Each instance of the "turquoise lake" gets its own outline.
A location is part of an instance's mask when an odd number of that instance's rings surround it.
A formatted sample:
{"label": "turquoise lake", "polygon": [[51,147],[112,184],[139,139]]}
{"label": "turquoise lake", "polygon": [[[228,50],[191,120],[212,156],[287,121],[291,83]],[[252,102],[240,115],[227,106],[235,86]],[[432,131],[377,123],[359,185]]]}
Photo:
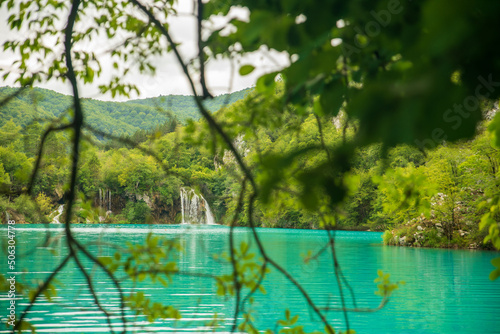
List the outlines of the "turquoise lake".
{"label": "turquoise lake", "polygon": [[[349,313],[349,325],[358,333],[434,333],[439,334],[500,333],[500,282],[491,282],[488,278],[492,258],[499,256],[499,252],[407,248],[382,246],[381,233],[338,231],[336,235],[336,251],[343,273],[355,292],[357,306],[361,308],[376,308],[382,299],[374,294],[378,269],[390,273],[392,281],[405,281],[406,285],[397,290],[383,309],[374,313]],[[222,226],[151,225],[88,226],[75,225],[73,229],[75,236],[97,256],[112,256],[115,251],[111,244],[124,247],[127,242],[142,244],[149,232],[165,238],[177,238],[184,249],[178,260],[178,267],[182,272],[201,273],[216,276],[231,272],[231,266],[214,259],[213,255],[228,251],[229,228]],[[235,300],[217,296],[213,278],[175,275],[172,285],[165,287],[146,280],[136,286],[135,291],[142,291],[153,300],[179,308],[183,318],[179,321],[161,319],[151,324],[145,317],[137,317],[131,313],[127,315],[127,333],[169,333],[230,332]],[[324,252],[317,259],[306,264],[301,258],[310,250],[317,252],[327,241],[326,232],[317,230],[257,229],[270,257],[280,264],[302,284],[318,307],[341,307],[337,284],[332,266],[331,252]],[[95,307],[84,278],[72,261],[58,276],[58,295],[50,302],[41,298],[26,319],[41,333],[109,333],[104,315]],[[61,225],[16,225],[16,264],[18,281],[32,282],[46,278],[67,252]],[[276,320],[284,318],[284,309],[289,308],[292,315],[299,315],[299,323],[306,331],[323,330],[323,325],[308,307],[302,295],[282,274],[273,268],[263,283],[268,294],[257,293],[252,307],[256,326],[260,329],[275,329]],[[112,319],[115,331],[122,329],[117,291],[103,272],[85,259],[84,263],[91,274],[104,308],[113,313]],[[7,232],[4,224],[0,229],[2,244],[0,263],[2,273],[7,273],[6,238]],[[342,312],[330,312],[325,315],[334,328],[344,330],[346,326]],[[243,228],[235,228],[236,245],[243,241],[250,242],[252,249],[256,249],[250,230]],[[0,298],[0,316],[5,322],[8,300],[4,294]],[[215,329],[207,326],[215,312],[221,320],[221,327]],[[52,246],[52,251],[42,246],[48,234],[57,240]],[[19,298],[17,302],[17,313],[27,306],[27,299]],[[125,294],[130,293],[135,288],[129,282],[124,284]],[[353,306],[352,299],[346,288],[345,292],[348,308]],[[8,333],[3,323],[0,333]]]}

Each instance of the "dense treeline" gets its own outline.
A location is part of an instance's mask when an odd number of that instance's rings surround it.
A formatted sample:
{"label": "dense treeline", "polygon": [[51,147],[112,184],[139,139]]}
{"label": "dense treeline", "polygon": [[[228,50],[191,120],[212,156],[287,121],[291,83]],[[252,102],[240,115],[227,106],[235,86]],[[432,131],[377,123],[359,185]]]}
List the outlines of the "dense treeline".
{"label": "dense treeline", "polygon": [[[384,235],[386,243],[419,246],[480,247],[485,234],[478,229],[483,210],[480,205],[498,186],[499,152],[490,145],[490,134],[483,125],[473,140],[443,145],[425,152],[404,144],[388,150],[379,145],[372,145],[356,151],[350,158],[354,163],[344,184],[338,186],[348,195],[335,209],[339,228],[351,229],[392,230]],[[227,151],[215,151],[206,139],[212,134],[204,121],[190,121],[184,127],[173,118],[149,130],[140,130],[127,138],[139,144],[134,148],[121,141],[98,146],[92,141],[84,143],[78,177],[79,199],[76,222],[99,223],[180,223],[180,209],[179,189],[183,186],[193,187],[207,199],[219,223],[228,223],[235,208],[243,177],[237,167],[234,157]],[[231,131],[237,148],[249,166],[255,166],[256,178],[263,190],[258,199],[254,215],[259,227],[318,228],[325,202],[320,195],[327,189],[307,189],[308,199],[300,198],[303,177],[312,178],[320,171],[329,151],[352,139],[356,131],[356,124],[346,120],[342,113],[328,121],[321,121],[308,110],[298,113],[268,113],[279,101],[279,88],[274,98],[252,94],[213,115]],[[27,196],[15,196],[25,187],[34,163],[39,138],[46,124],[33,122],[23,128],[11,119],[0,128],[0,181],[12,196],[2,197],[0,209],[22,217],[28,222],[46,222],[52,219],[59,204],[63,204],[68,176],[68,134],[61,132],[51,133],[46,143],[40,171],[34,186],[36,202],[31,204]],[[275,156],[289,154],[291,163],[277,165]],[[238,225],[248,225],[248,217],[241,215]],[[257,165],[272,166],[271,170],[258,170]],[[156,151],[158,156],[151,156],[146,151]],[[297,149],[303,149],[303,154],[297,156]],[[251,106],[253,113],[244,112]]]}

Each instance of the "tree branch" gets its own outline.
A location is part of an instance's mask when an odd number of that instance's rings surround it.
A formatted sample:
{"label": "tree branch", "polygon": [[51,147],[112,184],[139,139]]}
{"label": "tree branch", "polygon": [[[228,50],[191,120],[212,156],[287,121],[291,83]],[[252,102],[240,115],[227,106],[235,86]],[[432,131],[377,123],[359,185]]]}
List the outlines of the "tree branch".
{"label": "tree branch", "polygon": [[202,94],[203,99],[209,98],[213,98],[213,97],[208,90],[206,86],[205,75],[204,54],[203,50],[204,44],[202,38],[202,32],[203,10],[203,4],[202,0],[197,0],[197,25],[198,47],[198,57],[200,69],[200,83],[202,87]]}
{"label": "tree branch", "polygon": [[200,99],[197,94],[193,79],[189,73],[188,66],[184,63],[176,45],[173,41],[168,31],[154,15],[143,5],[137,0],[130,0],[143,11],[157,27],[166,38],[171,47],[189,82],[192,91],[194,95],[195,101],[200,112],[207,121],[210,127],[213,127],[219,134],[234,155],[241,169],[252,185],[253,190],[257,193],[257,187],[250,171],[243,161],[241,156],[234,146],[231,139],[229,137],[202,104]]}

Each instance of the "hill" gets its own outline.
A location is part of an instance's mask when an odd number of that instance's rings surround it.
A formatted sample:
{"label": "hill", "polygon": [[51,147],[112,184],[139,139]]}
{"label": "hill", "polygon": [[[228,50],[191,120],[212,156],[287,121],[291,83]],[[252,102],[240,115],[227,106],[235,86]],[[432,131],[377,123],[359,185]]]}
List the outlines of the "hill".
{"label": "hill", "polygon": [[[199,120],[199,112],[195,102],[192,96],[176,95],[169,95],[159,97],[136,100],[132,100],[125,103],[129,105],[154,107],[156,109],[171,111],[183,124],[186,119],[191,118],[195,120]],[[246,96],[251,89],[246,89],[229,94],[225,94],[217,96],[212,99],[204,101],[205,107],[212,112],[216,112],[224,106],[226,105],[230,105]]]}
{"label": "hill", "polygon": [[[175,117],[183,124],[188,119],[198,120],[200,116],[192,96],[174,95],[121,102],[112,102],[89,99],[83,99],[83,107],[85,111],[86,123],[97,129],[116,136],[131,135],[140,130],[148,130],[164,123],[171,115]],[[68,111],[72,103],[72,97],[46,89],[38,88],[32,88],[21,93],[8,103],[0,108],[0,128],[11,119],[19,126],[24,127],[34,121],[49,121],[59,117],[64,113]],[[246,89],[234,93],[221,95],[204,102],[209,111],[215,112],[227,104],[231,104],[244,97],[251,89]],[[0,100],[15,92],[17,88],[7,87],[0,87]]]}

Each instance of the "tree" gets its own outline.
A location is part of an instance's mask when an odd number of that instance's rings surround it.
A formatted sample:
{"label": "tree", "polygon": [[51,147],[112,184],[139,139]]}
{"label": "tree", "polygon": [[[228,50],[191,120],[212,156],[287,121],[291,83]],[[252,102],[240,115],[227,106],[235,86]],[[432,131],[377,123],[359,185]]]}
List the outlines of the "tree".
{"label": "tree", "polygon": [[13,120],[9,120],[9,121],[5,123],[5,125],[0,128],[0,145],[3,146],[8,146],[12,141],[16,140],[16,138],[19,134],[21,127],[15,123],[14,122]]}
{"label": "tree", "polygon": [[[74,238],[69,223],[72,219],[83,130],[116,139],[116,137],[83,123],[85,114],[79,95],[78,83],[91,84],[101,73],[101,57],[91,49],[83,46],[85,42],[94,40],[101,34],[109,37],[107,45],[117,45],[111,52],[112,64],[116,71],[108,83],[101,86],[101,92],[128,96],[139,88],[123,79],[131,67],[142,73],[155,73],[155,57],[172,51],[188,80],[196,105],[205,122],[204,143],[216,155],[228,151],[239,170],[239,192],[231,227],[235,225],[242,210],[251,228],[255,227],[254,210],[268,208],[276,197],[317,214],[322,228],[327,230],[329,242],[325,247],[331,251],[341,294],[345,287],[339,275],[332,233],[341,204],[353,185],[350,176],[356,150],[375,143],[381,143],[383,155],[391,147],[401,144],[415,145],[421,149],[432,148],[441,143],[472,137],[482,116],[480,101],[499,98],[500,64],[497,59],[500,37],[494,29],[500,10],[500,4],[488,0],[468,1],[432,0],[402,3],[396,0],[350,2],[335,0],[319,3],[312,1],[286,1],[240,0],[236,5],[248,8],[249,19],[233,18],[230,11],[234,6],[224,1],[197,1],[198,56],[194,60],[182,58],[177,42],[173,40],[166,19],[175,13],[172,0],[155,0],[145,4],[139,0],[86,1],[74,0],[70,5],[64,2],[23,0],[15,7],[13,0],[0,2],[12,12],[8,22],[11,29],[31,29],[33,33],[20,42],[8,40],[3,47],[20,55],[17,82],[23,86],[55,79],[70,82],[73,92],[73,115],[50,127],[46,133],[72,129],[70,176],[65,229],[69,254],[59,268],[72,259],[77,263],[81,252],[104,270],[116,285],[112,271],[119,263],[102,263]],[[224,119],[210,113],[201,101],[212,97],[205,83],[205,62],[221,56],[235,58],[263,49],[287,52],[290,63],[279,71],[262,75],[256,83],[256,95],[244,113],[235,112]],[[235,142],[238,136],[255,136],[257,127],[275,129],[288,121],[286,132],[301,128],[300,124],[307,123],[308,142],[285,150],[276,149],[258,154],[253,160],[246,158]],[[247,300],[240,300],[241,287],[252,286],[245,278],[243,264],[235,259],[246,252],[243,245],[239,250],[234,246],[227,260],[233,264],[233,274],[222,279],[235,297],[235,331],[238,316]],[[309,306],[325,325],[325,332],[334,333],[324,314],[313,302],[302,288],[280,265],[270,258],[255,232],[254,237],[264,262],[253,285],[258,287],[268,267],[282,273],[301,290]],[[342,111],[346,115],[341,142],[335,142],[323,130]],[[206,24],[213,14],[226,18],[228,30],[206,28]],[[395,287],[381,274],[382,307]],[[45,291],[58,271],[57,269],[33,294],[33,303]],[[498,224],[495,215],[484,221],[493,227],[492,238],[498,238]],[[241,75],[254,71],[254,65],[245,63],[238,69]],[[246,319],[240,326],[240,330],[255,331]],[[500,132],[499,117],[492,124],[493,133]],[[37,71],[30,66],[35,59],[43,65]],[[342,308],[348,325],[348,311],[342,298]],[[32,194],[33,177],[25,191]],[[66,22],[64,32],[59,29],[59,20]],[[160,315],[174,316],[170,310]],[[26,318],[24,312],[17,326]],[[318,132],[310,133],[314,124]],[[135,299],[137,308],[144,306]],[[229,241],[233,247],[233,233]],[[306,163],[314,158],[315,164]]]}
{"label": "tree", "polygon": [[100,182],[100,176],[101,164],[95,152],[89,152],[86,160],[83,164],[79,171],[79,179],[78,181],[80,190],[89,197],[94,194],[98,191],[97,187]]}
{"label": "tree", "polygon": [[451,153],[451,150],[444,147],[436,151],[432,159],[428,162],[426,171],[428,179],[433,181],[436,186],[438,192],[433,198],[435,205],[433,208],[438,219],[442,224],[445,236],[450,240],[452,239],[452,234],[456,227],[459,223],[457,215],[457,207],[464,194],[461,188],[461,180],[462,176],[459,170],[459,166],[465,159],[461,156],[456,156],[456,152]]}

